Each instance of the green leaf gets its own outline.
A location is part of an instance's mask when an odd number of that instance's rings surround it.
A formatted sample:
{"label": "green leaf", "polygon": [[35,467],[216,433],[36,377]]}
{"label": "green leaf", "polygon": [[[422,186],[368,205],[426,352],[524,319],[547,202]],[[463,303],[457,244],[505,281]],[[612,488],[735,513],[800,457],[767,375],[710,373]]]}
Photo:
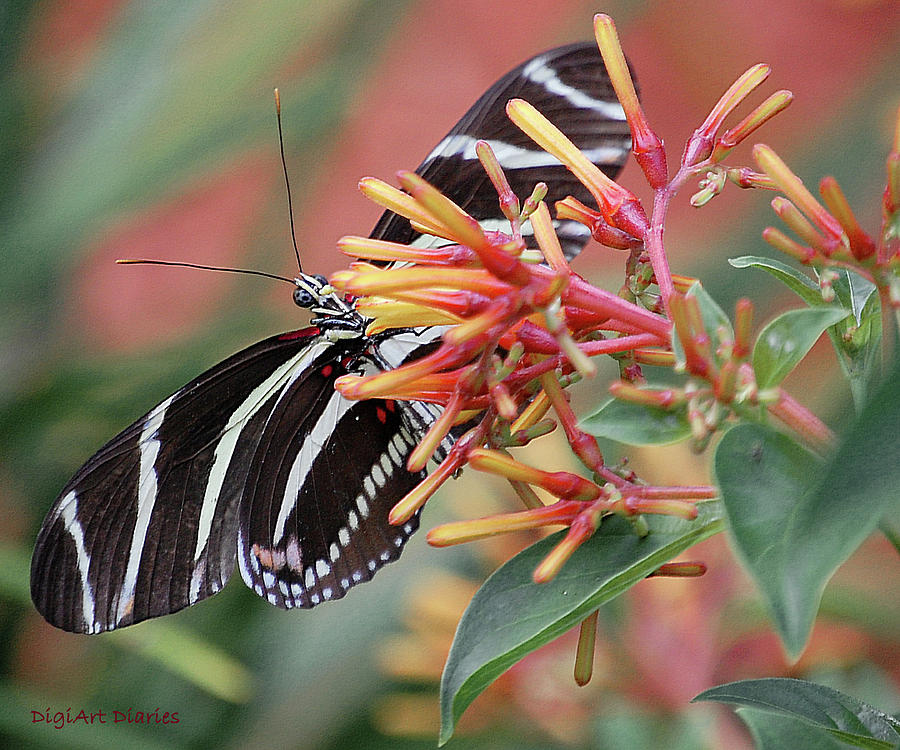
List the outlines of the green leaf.
{"label": "green leaf", "polygon": [[847,311],[839,307],[811,307],[787,311],[768,323],[761,331],[754,347],[752,360],[758,386],[762,389],[777,386],[796,367],[826,329],[847,317]]}
{"label": "green leaf", "polygon": [[827,580],[877,525],[889,507],[900,508],[900,461],[900,429],[900,369],[895,369],[848,432],[838,452],[826,463],[807,451],[790,438],[764,425],[742,424],[728,431],[716,449],[715,471],[735,546],[767,601],[788,654],[796,658],[805,645]]}
{"label": "green leaf", "polygon": [[578,548],[554,580],[536,585],[531,578],[534,569],[566,532],[560,532],[531,546],[500,567],[476,593],[462,617],[444,671],[441,686],[442,725],[439,743],[444,744],[452,735],[456,721],[470,703],[494,680],[524,656],[568,631],[600,606],[622,593],[680,552],[723,529],[721,510],[717,501],[700,504],[698,518],[690,521],[664,516],[647,516],[650,534],[638,538],[629,522],[619,517],[607,518],[593,537]]}
{"label": "green leaf", "polygon": [[689,437],[691,432],[685,408],[670,410],[641,405],[616,399],[611,399],[594,412],[581,420],[580,425],[583,430],[597,437],[604,437],[620,442],[632,445],[664,445],[678,442]]}
{"label": "green leaf", "polygon": [[729,259],[729,264],[736,268],[758,268],[767,272],[784,283],[789,288],[797,294],[810,306],[814,306],[827,304],[823,299],[819,286],[810,277],[779,261],[770,259],[760,256],[742,256],[735,258]]}
{"label": "green leaf", "polygon": [[880,297],[875,293],[869,293],[860,309],[860,305],[863,294],[853,294],[851,289],[860,287],[859,283],[846,292],[840,291],[844,284],[835,282],[837,298],[853,313],[829,331],[829,335],[836,350],[841,368],[848,380],[855,403],[859,409],[865,403],[870,383],[874,381],[880,373],[882,328]]}
{"label": "green leaf", "polygon": [[[789,653],[794,657],[802,650],[817,607],[821,590],[811,579],[809,568],[818,569],[829,552],[816,536],[806,536],[806,523],[797,528],[799,510],[810,505],[810,478],[821,475],[821,462],[786,436],[764,425],[741,424],[728,431],[717,446],[714,460],[715,472],[735,546],[768,602],[779,631]],[[794,571],[790,568],[796,563],[803,569]],[[809,551],[814,559],[803,559]]]}
{"label": "green leaf", "polygon": [[[856,403],[860,405],[866,400],[868,384],[879,361],[881,332],[880,303],[874,287],[870,282],[857,274],[837,268],[838,278],[833,285],[837,302],[846,309],[847,318],[828,331],[843,371],[848,380]],[[759,256],[743,256],[728,260],[732,266],[738,268],[760,268],[781,281],[811,307],[833,306],[824,300],[818,284],[805,274],[781,262]]]}
{"label": "green leaf", "polygon": [[831,736],[826,730],[814,727],[798,719],[755,709],[739,708],[735,711],[748,727],[753,738],[755,750],[810,750],[846,750],[847,745]]}
{"label": "green leaf", "polygon": [[714,687],[696,696],[693,701],[717,701],[772,712],[794,718],[826,731],[831,735],[855,747],[890,750],[900,744],[900,722],[872,706],[831,688],[802,680],[782,678],[768,678],[741,681]]}
{"label": "green leaf", "polygon": [[861,323],[863,310],[874,294],[877,298],[877,287],[867,279],[854,272],[847,269],[833,269],[838,278],[831,284],[836,297],[844,307],[851,311],[857,324]]}

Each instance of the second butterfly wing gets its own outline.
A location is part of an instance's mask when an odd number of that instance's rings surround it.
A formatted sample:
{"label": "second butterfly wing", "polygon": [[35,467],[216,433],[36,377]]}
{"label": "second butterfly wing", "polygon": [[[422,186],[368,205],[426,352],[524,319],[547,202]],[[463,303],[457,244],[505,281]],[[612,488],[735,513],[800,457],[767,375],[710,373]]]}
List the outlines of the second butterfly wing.
{"label": "second butterfly wing", "polygon": [[[478,140],[487,140],[503,168],[513,192],[524,202],[539,181],[548,186],[546,201],[550,207],[570,194],[587,205],[596,203],[588,190],[554,157],[543,151],[507,118],[504,107],[511,98],[521,98],[532,104],[565,133],[574,144],[610,177],[615,178],[625,164],[631,148],[630,131],[621,105],[618,101],[595,43],[577,43],[550,50],[526,61],[497,81],[470,109],[415,171],[481,222],[486,229],[509,231],[509,225],[499,208],[498,195],[476,156],[475,145]],[[385,211],[371,236],[403,243],[423,241],[406,219]],[[581,251],[590,238],[589,230],[578,222],[553,221],[567,258],[571,259]]]}

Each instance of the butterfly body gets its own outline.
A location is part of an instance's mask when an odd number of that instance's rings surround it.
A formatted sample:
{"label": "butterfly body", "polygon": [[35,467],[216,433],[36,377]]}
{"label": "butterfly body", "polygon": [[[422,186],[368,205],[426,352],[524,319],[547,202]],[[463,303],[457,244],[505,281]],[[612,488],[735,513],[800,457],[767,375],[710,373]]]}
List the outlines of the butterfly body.
{"label": "butterfly body", "polygon": [[[396,558],[419,524],[418,514],[399,527],[387,523],[388,510],[426,475],[406,470],[406,460],[441,409],[424,402],[349,401],[333,389],[342,374],[366,374],[394,368],[433,349],[440,340],[440,327],[394,330],[368,336],[367,321],[348,301],[333,294],[323,278],[300,273],[294,297],[315,315],[309,327],[262,340],[209,369],[145,414],[94,454],[64,487],[41,526],[32,560],[31,591],[35,606],[52,625],[74,632],[97,633],[177,611],[221,591],[237,566],[246,585],[278,608],[310,607],[340,597]],[[526,197],[538,179],[549,185],[548,203],[571,194],[587,203],[591,195],[561,164],[554,164],[509,123],[502,108],[511,96],[523,96],[544,111],[609,173],[617,172],[630,146],[628,130],[595,47],[583,44],[559,48],[533,58],[504,76],[473,107],[417,170],[490,230],[503,229],[497,195],[473,153],[477,138],[490,140],[516,194]],[[400,217],[386,212],[371,236],[396,242],[426,242]],[[575,255],[590,237],[585,228],[572,222],[558,222],[557,230],[569,256]]]}

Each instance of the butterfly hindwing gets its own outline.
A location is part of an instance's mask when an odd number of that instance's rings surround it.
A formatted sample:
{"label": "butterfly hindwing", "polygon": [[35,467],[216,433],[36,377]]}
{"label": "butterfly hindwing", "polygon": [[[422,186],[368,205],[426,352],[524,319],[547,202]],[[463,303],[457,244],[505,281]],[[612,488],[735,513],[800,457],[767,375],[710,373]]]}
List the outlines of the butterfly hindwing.
{"label": "butterfly hindwing", "polygon": [[406,467],[407,458],[441,410],[432,404],[383,400],[349,401],[334,390],[334,383],[341,375],[374,373],[381,368],[394,368],[431,350],[440,342],[440,330],[426,327],[359,341],[366,348],[353,356],[335,357],[332,352],[311,364],[303,380],[290,385],[261,428],[254,455],[248,459],[247,488],[241,503],[238,560],[242,575],[248,586],[273,604],[283,608],[308,607],[343,596],[351,586],[367,581],[384,565],[398,558],[406,541],[419,526],[418,513],[400,526],[389,524],[388,514],[393,505],[425,477],[426,471],[409,472]]}
{"label": "butterfly hindwing", "polygon": [[241,506],[239,561],[243,580],[260,595],[279,607],[312,607],[324,600],[341,598],[351,586],[369,580],[380,567],[398,557],[407,539],[418,527],[418,515],[405,524],[393,527],[386,521],[391,506],[425,477],[425,472],[408,472],[404,464],[416,441],[402,420],[398,404],[377,399],[360,402],[347,401],[333,390],[334,379],[345,371],[338,363],[328,363],[315,388],[323,388],[322,396],[312,413],[289,405],[271,416],[249,469],[248,491]]}

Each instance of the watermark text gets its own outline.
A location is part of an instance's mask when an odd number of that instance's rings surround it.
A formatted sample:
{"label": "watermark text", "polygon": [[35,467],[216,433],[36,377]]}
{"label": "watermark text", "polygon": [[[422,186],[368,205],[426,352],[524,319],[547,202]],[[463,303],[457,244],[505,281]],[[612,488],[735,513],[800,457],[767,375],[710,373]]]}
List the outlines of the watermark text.
{"label": "watermark text", "polygon": [[68,706],[65,710],[54,711],[49,706],[45,711],[37,710],[31,710],[31,724],[50,724],[56,729],[62,729],[67,726],[75,725],[126,724],[161,725],[178,724],[180,720],[178,712],[164,711],[158,707],[152,711],[144,711],[133,708],[124,708],[120,710],[103,710],[89,711],[85,709],[78,710]]}

